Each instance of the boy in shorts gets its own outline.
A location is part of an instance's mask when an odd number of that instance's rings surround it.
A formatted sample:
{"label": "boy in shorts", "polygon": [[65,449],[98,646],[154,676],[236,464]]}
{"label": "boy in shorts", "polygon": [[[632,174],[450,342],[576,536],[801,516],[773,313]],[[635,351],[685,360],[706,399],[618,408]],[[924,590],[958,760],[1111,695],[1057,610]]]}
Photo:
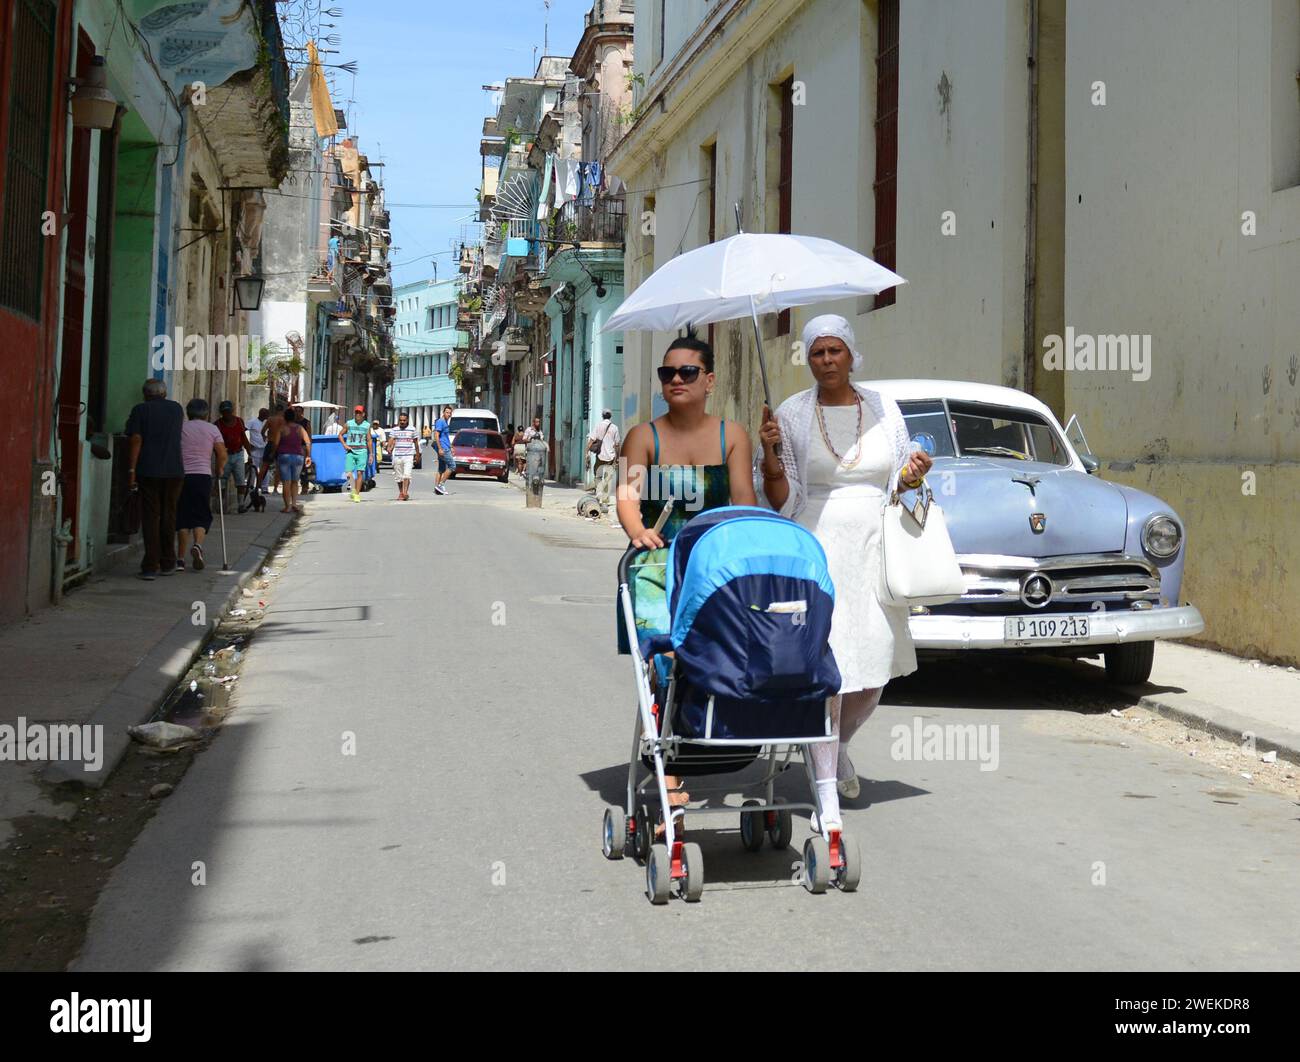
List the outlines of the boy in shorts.
{"label": "boy in shorts", "polygon": [[351,501],[359,503],[367,467],[373,456],[370,424],[365,418],[365,406],[358,404],[354,409],[354,416],[345,424],[342,436],[345,453],[345,474],[351,482]]}

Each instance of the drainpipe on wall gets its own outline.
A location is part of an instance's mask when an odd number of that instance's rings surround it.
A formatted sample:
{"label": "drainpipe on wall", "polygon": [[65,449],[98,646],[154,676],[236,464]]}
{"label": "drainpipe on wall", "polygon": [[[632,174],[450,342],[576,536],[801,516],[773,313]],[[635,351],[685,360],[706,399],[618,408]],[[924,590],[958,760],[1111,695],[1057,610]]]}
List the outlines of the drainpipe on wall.
{"label": "drainpipe on wall", "polygon": [[1035,394],[1037,362],[1036,333],[1036,247],[1038,132],[1038,68],[1039,0],[1028,0],[1028,79],[1026,229],[1024,296],[1024,333],[1021,389],[1030,394]]}
{"label": "drainpipe on wall", "polygon": [[58,530],[52,535],[52,543],[54,552],[51,603],[56,606],[62,603],[68,547],[75,541],[71,531],[71,520],[62,520],[62,490],[56,495],[56,526]]}

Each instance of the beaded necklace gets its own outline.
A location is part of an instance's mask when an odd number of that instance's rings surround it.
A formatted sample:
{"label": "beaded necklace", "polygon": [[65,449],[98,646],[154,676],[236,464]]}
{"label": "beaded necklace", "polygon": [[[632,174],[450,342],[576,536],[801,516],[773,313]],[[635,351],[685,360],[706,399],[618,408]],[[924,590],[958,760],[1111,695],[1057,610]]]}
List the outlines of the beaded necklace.
{"label": "beaded necklace", "polygon": [[815,406],[818,425],[824,442],[827,448],[836,459],[837,463],[846,471],[853,469],[858,465],[863,455],[862,450],[862,439],[863,417],[862,402],[860,394],[854,389],[857,412],[857,420],[854,446],[850,450],[850,454],[856,449],[856,454],[850,464],[844,464],[847,455],[842,456],[835,448],[830,439],[822,408],[819,392]]}

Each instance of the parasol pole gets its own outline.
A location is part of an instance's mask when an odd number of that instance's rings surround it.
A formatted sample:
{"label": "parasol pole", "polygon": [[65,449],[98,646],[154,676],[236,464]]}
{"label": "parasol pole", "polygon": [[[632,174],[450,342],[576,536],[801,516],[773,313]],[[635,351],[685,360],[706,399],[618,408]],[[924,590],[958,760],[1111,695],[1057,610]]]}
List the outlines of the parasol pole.
{"label": "parasol pole", "polygon": [[753,296],[749,295],[749,300],[751,312],[751,320],[753,325],[757,347],[757,356],[759,364],[765,403],[769,409],[774,409],[770,395],[770,387],[765,362],[761,332]]}
{"label": "parasol pole", "polygon": [[[771,400],[769,380],[765,362],[763,340],[753,295],[749,296],[750,309],[756,344],[756,353],[760,371],[765,403],[767,407],[775,413],[775,407]],[[738,234],[743,234],[740,205],[737,201],[734,206]],[[781,444],[778,443],[774,449],[777,456],[781,456]]]}

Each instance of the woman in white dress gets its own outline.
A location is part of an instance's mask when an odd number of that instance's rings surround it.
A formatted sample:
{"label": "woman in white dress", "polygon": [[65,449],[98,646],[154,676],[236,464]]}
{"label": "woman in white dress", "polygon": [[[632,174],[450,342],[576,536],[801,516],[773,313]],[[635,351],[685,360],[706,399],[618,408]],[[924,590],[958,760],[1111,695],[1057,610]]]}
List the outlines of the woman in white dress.
{"label": "woman in white dress", "polygon": [[916,670],[916,657],[909,631],[907,607],[884,607],[877,596],[883,504],[897,477],[904,487],[917,487],[932,464],[927,453],[911,450],[903,417],[894,400],[851,381],[850,375],[862,365],[851,326],[839,315],[824,315],[809,321],[801,336],[816,386],[784,401],[774,415],[766,408],[759,434],[763,448],[762,470],[763,492],[771,506],[814,532],[825,550],[836,595],[830,641],[841,676],[840,694],[832,699],[831,710],[839,741],[813,747],[814,773],[822,809],[821,832],[840,828],[839,794],[856,798],[860,784],[845,747],[875,708],[888,680]]}

